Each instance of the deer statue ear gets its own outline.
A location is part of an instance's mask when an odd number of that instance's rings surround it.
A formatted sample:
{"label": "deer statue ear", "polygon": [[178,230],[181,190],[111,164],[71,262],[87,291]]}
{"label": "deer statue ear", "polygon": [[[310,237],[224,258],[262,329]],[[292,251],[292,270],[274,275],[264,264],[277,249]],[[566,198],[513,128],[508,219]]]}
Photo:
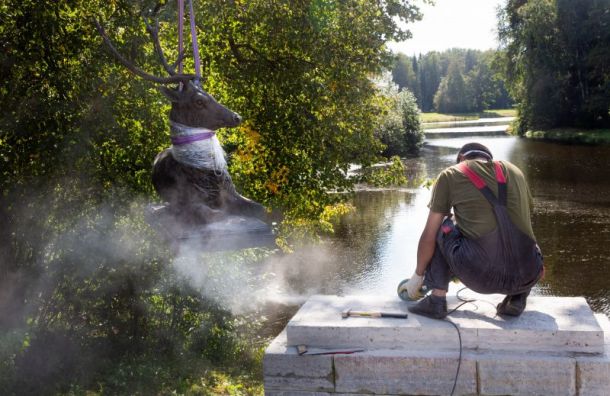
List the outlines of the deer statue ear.
{"label": "deer statue ear", "polygon": [[180,91],[176,89],[169,88],[165,86],[158,86],[159,90],[172,102],[179,102],[184,101],[184,91]]}

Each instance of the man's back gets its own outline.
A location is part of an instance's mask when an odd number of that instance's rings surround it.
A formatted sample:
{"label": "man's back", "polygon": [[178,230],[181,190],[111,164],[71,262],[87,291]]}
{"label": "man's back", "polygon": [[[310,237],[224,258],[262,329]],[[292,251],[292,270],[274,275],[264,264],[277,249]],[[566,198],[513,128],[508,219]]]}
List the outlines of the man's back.
{"label": "man's back", "polygon": [[[491,205],[482,194],[463,173],[458,170],[455,165],[442,171],[435,184],[429,207],[432,212],[447,214],[453,209],[456,223],[464,235],[472,240],[492,232],[496,227],[496,220]],[[530,220],[532,201],[531,193],[522,172],[514,165],[506,161],[500,161],[503,170],[506,177],[508,194],[507,205],[511,221],[522,231],[533,239],[535,239]],[[493,162],[478,160],[466,160],[467,165],[482,178],[497,197],[497,185]]]}

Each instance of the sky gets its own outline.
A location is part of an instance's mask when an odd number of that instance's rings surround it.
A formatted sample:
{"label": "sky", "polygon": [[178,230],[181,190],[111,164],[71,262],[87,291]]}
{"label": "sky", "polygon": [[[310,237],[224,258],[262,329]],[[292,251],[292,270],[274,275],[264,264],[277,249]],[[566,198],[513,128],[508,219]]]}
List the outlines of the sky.
{"label": "sky", "polygon": [[431,51],[441,51],[453,47],[478,49],[483,50],[497,48],[496,29],[496,8],[505,4],[505,0],[435,0],[435,5],[423,4],[418,0],[423,15],[423,19],[408,25],[409,30],[414,34],[412,38],[404,42],[388,44],[392,52],[400,52],[410,55],[422,54]]}

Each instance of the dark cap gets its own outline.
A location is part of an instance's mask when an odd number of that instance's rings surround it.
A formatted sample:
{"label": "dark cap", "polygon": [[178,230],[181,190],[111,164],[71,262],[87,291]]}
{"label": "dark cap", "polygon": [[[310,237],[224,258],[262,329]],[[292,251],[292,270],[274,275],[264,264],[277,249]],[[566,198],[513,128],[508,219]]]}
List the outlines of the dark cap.
{"label": "dark cap", "polygon": [[457,154],[456,163],[459,162],[460,155],[464,155],[464,159],[484,158],[491,162],[493,158],[491,151],[485,146],[479,143],[473,142],[474,143],[469,143],[463,146],[462,147]]}

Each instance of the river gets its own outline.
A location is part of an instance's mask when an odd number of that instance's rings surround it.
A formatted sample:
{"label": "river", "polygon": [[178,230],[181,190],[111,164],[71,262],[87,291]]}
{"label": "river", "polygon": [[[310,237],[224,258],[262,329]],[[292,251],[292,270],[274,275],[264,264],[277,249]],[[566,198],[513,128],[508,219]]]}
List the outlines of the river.
{"label": "river", "polygon": [[[533,228],[545,256],[546,276],[533,290],[533,295],[584,296],[596,312],[610,313],[610,146],[577,146],[538,142],[508,136],[498,137],[480,137],[475,140],[488,146],[496,159],[509,160],[521,168],[525,174],[534,197]],[[336,227],[336,233],[321,245],[295,253],[286,277],[293,294],[305,297],[314,293],[333,294],[370,294],[395,295],[397,283],[414,272],[417,243],[428,213],[427,205],[432,191],[428,187],[416,187],[386,190],[361,190],[355,194],[353,202],[358,210],[342,219]],[[405,164],[410,178],[435,178],[442,169],[455,163],[456,154],[460,146],[476,139],[471,138],[429,139],[419,158],[406,160]]]}

